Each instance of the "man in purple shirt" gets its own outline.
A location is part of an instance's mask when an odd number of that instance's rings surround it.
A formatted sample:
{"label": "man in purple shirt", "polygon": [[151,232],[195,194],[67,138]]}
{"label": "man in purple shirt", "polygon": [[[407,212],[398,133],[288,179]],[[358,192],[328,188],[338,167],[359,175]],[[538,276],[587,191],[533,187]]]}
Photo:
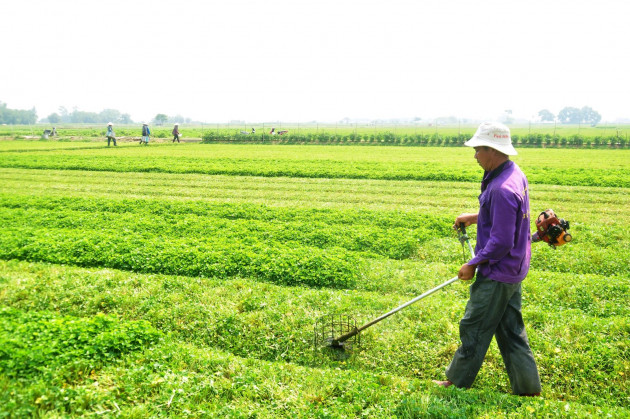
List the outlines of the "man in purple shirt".
{"label": "man in purple shirt", "polygon": [[499,123],[485,123],[480,125],[476,133],[465,145],[475,148],[475,158],[484,171],[479,198],[479,212],[460,214],[455,221],[456,226],[463,222],[466,226],[477,223],[477,240],[474,257],[460,268],[457,276],[462,280],[476,279],[470,288],[470,297],[460,324],[460,338],[462,343],[446,371],[447,381],[435,381],[446,388],[451,385],[467,388],[473,384],[492,339],[495,335],[509,377],[514,394],[532,396],[540,394],[541,388],[537,367],[527,339],[521,312],[521,282],[527,275],[530,263],[531,251],[530,216],[527,178],[516,164],[509,160],[509,156],[518,154],[512,145],[509,128]]}

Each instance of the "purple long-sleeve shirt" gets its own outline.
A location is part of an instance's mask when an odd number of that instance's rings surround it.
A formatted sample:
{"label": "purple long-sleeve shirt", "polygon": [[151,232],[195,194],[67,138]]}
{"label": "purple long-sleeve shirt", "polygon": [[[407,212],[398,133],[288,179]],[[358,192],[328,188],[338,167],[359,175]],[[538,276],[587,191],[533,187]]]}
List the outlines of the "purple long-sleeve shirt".
{"label": "purple long-sleeve shirt", "polygon": [[480,205],[477,222],[477,240],[475,250],[476,256],[467,263],[471,265],[478,264],[477,269],[478,274],[499,282],[518,283],[525,278],[529,270],[531,255],[530,213],[529,208],[528,183],[526,176],[514,162],[508,161],[493,171],[485,173],[482,183],[482,192],[479,197]]}

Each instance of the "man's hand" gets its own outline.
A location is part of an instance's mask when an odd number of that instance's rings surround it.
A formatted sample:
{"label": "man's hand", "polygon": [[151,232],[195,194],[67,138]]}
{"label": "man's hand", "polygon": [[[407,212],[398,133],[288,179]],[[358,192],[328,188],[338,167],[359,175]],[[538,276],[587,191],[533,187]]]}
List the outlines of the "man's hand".
{"label": "man's hand", "polygon": [[453,226],[454,229],[458,229],[461,223],[464,223],[466,228],[472,224],[476,224],[477,223],[478,213],[463,213],[457,217]]}
{"label": "man's hand", "polygon": [[463,264],[458,273],[458,278],[461,280],[469,280],[473,278],[475,274],[476,268],[477,267],[473,265]]}

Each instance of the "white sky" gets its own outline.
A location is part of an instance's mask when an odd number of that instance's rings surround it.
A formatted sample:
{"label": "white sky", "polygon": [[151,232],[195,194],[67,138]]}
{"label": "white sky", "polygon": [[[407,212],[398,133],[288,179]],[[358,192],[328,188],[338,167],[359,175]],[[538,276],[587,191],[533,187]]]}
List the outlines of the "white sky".
{"label": "white sky", "polygon": [[109,107],[131,115],[134,120],[149,120],[159,113],[183,116],[206,122],[225,122],[234,119],[256,122],[277,120],[290,122],[333,121],[346,117],[375,119],[419,116],[425,120],[442,116],[482,119],[499,118],[507,108],[517,117],[530,118],[545,108],[556,114],[565,106],[590,106],[610,121],[620,117],[630,117],[630,86],[628,74],[630,1],[624,0],[530,0],[526,1],[486,0],[302,0],[148,1],[124,0],[0,0],[0,54],[0,101],[15,109],[36,108],[40,119],[62,107],[97,112]]}

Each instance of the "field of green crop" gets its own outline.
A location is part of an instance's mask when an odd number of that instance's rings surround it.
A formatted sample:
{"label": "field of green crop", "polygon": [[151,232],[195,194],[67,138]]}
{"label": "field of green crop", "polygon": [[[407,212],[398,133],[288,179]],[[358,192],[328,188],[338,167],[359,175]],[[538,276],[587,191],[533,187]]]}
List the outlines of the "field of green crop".
{"label": "field of green crop", "polygon": [[523,287],[523,313],[543,384],[542,398],[513,397],[497,346],[493,343],[474,386],[469,390],[437,388],[430,380],[441,378],[458,344],[458,324],[466,303],[469,284],[457,282],[363,332],[361,346],[341,354],[313,347],[313,329],[318,318],[331,313],[347,314],[363,324],[454,276],[463,260],[463,251],[451,226],[457,214],[476,210],[481,171],[467,147],[425,147],[199,144],[152,144],[147,148],[131,142],[107,149],[103,142],[0,141],[0,417],[116,416],[140,417],[630,417],[630,175],[630,150],[523,149],[514,159],[529,176],[532,211],[537,212],[550,207],[570,221],[574,242],[554,250],[541,243],[532,248],[532,267]]}
{"label": "field of green crop", "polygon": [[[187,139],[205,139],[209,141],[267,142],[271,141],[297,143],[353,143],[419,145],[437,145],[462,142],[474,134],[478,124],[438,124],[427,122],[415,125],[389,124],[337,124],[268,122],[252,124],[181,124],[180,130],[183,137]],[[543,146],[598,147],[627,147],[630,143],[630,125],[618,124],[603,124],[596,126],[541,123],[530,124],[509,124],[515,142],[521,145],[538,147]],[[102,124],[63,124],[57,126],[58,136],[53,138],[58,141],[101,141],[105,138],[106,126]],[[45,129],[51,129],[51,125],[8,125],[0,126],[0,139],[27,139],[38,138]],[[118,137],[124,141],[139,139],[141,132],[141,124],[116,125],[115,130]],[[166,141],[172,138],[172,125],[165,126],[151,126],[153,140]],[[279,131],[287,131],[287,135],[269,135],[272,127]],[[253,127],[257,130],[255,135],[249,135]]]}

